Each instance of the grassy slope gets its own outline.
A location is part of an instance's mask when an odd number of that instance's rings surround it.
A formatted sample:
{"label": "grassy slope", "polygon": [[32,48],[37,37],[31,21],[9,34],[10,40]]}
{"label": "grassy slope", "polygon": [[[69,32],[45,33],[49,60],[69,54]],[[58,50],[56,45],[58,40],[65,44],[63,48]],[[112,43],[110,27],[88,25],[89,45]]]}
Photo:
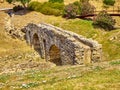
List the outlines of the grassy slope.
{"label": "grassy slope", "polygon": [[119,90],[120,86],[120,76],[119,78],[120,73],[120,69],[119,64],[120,66],[120,61],[118,62],[113,62],[108,64],[102,65],[104,64],[97,66],[98,65],[94,66],[85,67],[83,66],[71,66],[56,67],[52,69],[44,70],[35,70],[23,71],[18,73],[14,73],[10,74],[11,73],[5,74],[0,75],[1,90],[26,90],[24,89],[31,90]]}

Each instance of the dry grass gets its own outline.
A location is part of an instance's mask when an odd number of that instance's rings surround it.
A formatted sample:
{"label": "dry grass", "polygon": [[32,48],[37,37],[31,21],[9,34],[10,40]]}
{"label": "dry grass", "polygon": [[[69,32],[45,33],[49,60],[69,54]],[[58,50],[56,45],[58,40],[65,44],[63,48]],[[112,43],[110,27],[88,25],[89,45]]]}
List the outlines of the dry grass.
{"label": "dry grass", "polygon": [[10,8],[14,5],[10,4],[6,3],[8,2],[3,2],[5,3],[0,3],[0,8]]}

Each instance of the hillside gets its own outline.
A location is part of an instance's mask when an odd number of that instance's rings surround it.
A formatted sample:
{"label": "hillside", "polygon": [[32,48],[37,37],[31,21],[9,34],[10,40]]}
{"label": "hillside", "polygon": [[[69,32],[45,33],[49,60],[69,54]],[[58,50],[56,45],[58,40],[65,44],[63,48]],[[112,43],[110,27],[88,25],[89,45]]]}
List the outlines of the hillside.
{"label": "hillside", "polygon": [[[9,18],[7,14],[3,12],[0,11],[0,90],[119,90],[120,86],[120,53],[119,55],[120,47],[120,17],[113,17],[117,19],[116,29],[112,31],[105,31],[101,29],[95,28],[93,28],[92,23],[92,21],[83,20],[79,19],[67,19],[67,20],[61,17],[59,17],[44,15],[35,11],[29,12],[25,14],[21,11],[14,14],[13,21],[15,27],[20,29],[24,26],[31,22],[34,23],[43,23],[41,22],[49,23],[67,30],[83,35],[88,38],[92,38],[92,39],[96,40],[103,45],[103,61],[108,61],[106,62],[96,63],[92,65],[84,66],[85,65],[67,66],[56,66],[55,68],[55,65],[47,62],[47,64],[44,59],[40,59],[39,55],[29,46],[27,45],[25,41],[23,41],[16,39],[11,38],[5,31],[4,26],[5,28],[5,18]],[[0,8],[7,7],[11,7],[13,6],[6,3],[0,3]],[[94,4],[98,7],[100,7],[97,2],[94,1]],[[70,2],[70,0],[66,0],[66,4]],[[43,1],[45,0],[40,0]]]}

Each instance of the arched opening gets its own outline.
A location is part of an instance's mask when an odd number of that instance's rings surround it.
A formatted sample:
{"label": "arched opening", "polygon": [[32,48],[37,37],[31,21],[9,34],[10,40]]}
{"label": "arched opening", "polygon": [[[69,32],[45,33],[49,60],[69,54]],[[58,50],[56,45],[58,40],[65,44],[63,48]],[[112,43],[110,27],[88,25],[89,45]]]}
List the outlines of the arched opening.
{"label": "arched opening", "polygon": [[40,57],[42,53],[41,50],[39,38],[37,34],[34,34],[33,38],[33,42],[34,50],[38,52],[40,55]]}
{"label": "arched opening", "polygon": [[53,45],[52,45],[49,51],[50,58],[50,62],[52,62],[56,64],[57,65],[62,65],[62,62],[60,56],[60,50],[57,46]]}
{"label": "arched opening", "polygon": [[47,40],[43,39],[43,44],[44,52],[44,56],[46,59],[46,41]]}

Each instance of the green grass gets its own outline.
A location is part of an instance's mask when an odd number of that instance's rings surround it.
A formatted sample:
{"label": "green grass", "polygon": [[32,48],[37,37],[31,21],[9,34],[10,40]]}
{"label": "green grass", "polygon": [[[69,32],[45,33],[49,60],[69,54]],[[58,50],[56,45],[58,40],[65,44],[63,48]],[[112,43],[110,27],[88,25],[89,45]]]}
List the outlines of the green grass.
{"label": "green grass", "polygon": [[6,74],[2,75],[0,75],[0,82],[5,83],[6,83],[6,82],[10,77],[10,75]]}
{"label": "green grass", "polygon": [[[25,90],[23,89],[32,90],[65,90],[109,90],[114,89],[118,90],[120,87],[120,79],[119,74],[120,76],[120,70],[118,69],[106,70],[102,68],[101,70],[101,66],[98,66],[93,69],[89,67],[83,67],[79,66],[75,67],[64,66],[62,67],[56,67],[52,69],[50,69],[46,71],[42,70],[43,71],[32,70],[25,72],[9,74],[4,74],[0,75],[0,81],[2,76],[3,80],[3,82],[2,80],[3,86],[1,86],[1,90],[2,88],[3,90],[7,88],[7,90],[13,89],[14,88],[17,90]],[[86,69],[89,68],[89,70]],[[84,69],[86,70],[83,70]],[[10,83],[7,83],[8,82]]]}
{"label": "green grass", "polygon": [[113,65],[120,65],[120,61],[111,61],[110,64]]}

